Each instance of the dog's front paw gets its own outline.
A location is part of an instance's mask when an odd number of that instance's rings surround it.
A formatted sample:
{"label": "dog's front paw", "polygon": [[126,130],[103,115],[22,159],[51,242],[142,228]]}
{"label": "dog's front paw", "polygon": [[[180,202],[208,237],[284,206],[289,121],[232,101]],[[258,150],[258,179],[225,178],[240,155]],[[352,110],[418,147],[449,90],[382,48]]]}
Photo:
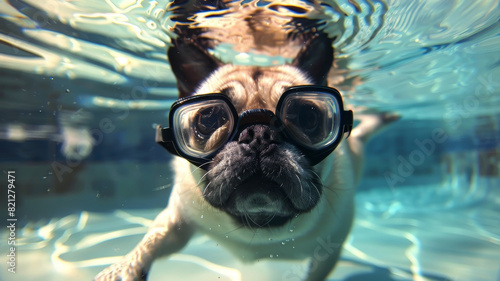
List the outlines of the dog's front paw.
{"label": "dog's front paw", "polygon": [[94,281],[147,281],[147,274],[142,267],[133,264],[133,261],[126,260],[121,262],[114,264],[100,272],[94,279]]}

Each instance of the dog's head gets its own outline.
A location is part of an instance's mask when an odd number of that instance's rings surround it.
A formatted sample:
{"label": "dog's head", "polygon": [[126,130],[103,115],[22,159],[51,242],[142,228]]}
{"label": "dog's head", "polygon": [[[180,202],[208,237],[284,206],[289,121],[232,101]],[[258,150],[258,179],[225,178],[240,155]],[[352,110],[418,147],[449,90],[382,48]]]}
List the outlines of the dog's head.
{"label": "dog's head", "polygon": [[[202,194],[208,203],[226,212],[244,225],[257,227],[282,225],[297,215],[311,210],[318,202],[322,194],[322,185],[318,175],[312,167],[329,154],[340,141],[344,133],[349,133],[352,122],[352,112],[343,110],[342,102],[339,93],[326,87],[293,87],[301,85],[321,85],[326,83],[326,78],[333,61],[332,40],[323,35],[311,38],[290,65],[264,67],[225,65],[194,43],[187,40],[177,40],[168,51],[168,57],[177,81],[181,99],[174,104],[170,113],[170,128],[158,129],[157,141],[172,153],[179,155],[206,170]],[[331,132],[336,125],[337,131]]]}

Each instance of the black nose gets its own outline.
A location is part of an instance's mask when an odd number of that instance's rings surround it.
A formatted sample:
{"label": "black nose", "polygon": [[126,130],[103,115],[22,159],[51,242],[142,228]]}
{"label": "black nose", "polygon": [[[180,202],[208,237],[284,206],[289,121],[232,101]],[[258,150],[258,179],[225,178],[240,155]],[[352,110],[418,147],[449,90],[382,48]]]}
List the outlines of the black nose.
{"label": "black nose", "polygon": [[266,152],[274,148],[275,144],[279,143],[279,137],[270,127],[266,125],[259,125],[252,125],[246,128],[240,133],[239,137],[238,142],[244,144],[248,144],[249,148],[254,151],[259,152]]}

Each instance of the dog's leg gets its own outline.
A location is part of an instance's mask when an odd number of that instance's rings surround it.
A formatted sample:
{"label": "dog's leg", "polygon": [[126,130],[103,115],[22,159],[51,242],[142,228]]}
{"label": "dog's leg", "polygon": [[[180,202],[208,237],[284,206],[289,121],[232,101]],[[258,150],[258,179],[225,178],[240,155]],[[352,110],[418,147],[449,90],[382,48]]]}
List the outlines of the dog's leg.
{"label": "dog's leg", "polygon": [[99,281],[133,281],[146,280],[148,272],[154,259],[158,257],[168,255],[179,251],[189,240],[193,233],[192,227],[183,222],[178,213],[167,208],[158,215],[148,232],[137,246],[119,262],[107,268],[96,276],[94,280]]}
{"label": "dog's leg", "polygon": [[362,115],[357,117],[361,122],[353,129],[351,134],[349,138],[347,139],[350,149],[353,153],[354,167],[357,167],[356,172],[356,179],[359,179],[361,175],[363,163],[363,155],[364,147],[370,138],[379,133],[389,125],[395,121],[399,120],[400,116],[394,114],[384,113],[378,114],[370,114]]}
{"label": "dog's leg", "polygon": [[399,120],[400,116],[395,114],[387,113],[381,113],[377,114],[362,114],[356,118],[360,120],[360,124],[354,128],[351,134],[352,137],[362,142],[362,143],[366,143],[370,138],[378,133],[382,130],[387,126],[393,122]]}

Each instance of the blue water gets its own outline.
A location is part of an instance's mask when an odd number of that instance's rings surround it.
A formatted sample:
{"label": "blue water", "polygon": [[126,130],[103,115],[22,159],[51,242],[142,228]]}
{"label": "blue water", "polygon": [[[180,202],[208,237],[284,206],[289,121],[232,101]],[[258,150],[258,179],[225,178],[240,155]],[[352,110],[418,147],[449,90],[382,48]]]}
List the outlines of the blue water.
{"label": "blue water", "polygon": [[[166,1],[64,1],[2,0],[0,5],[0,166],[4,178],[2,186],[8,186],[7,172],[15,171],[16,211],[16,274],[10,273],[7,261],[9,230],[1,230],[0,250],[4,259],[0,264],[0,280],[88,280],[106,266],[125,254],[140,240],[150,222],[165,205],[172,186],[169,155],[154,143],[154,129],[159,122],[165,124],[168,110],[178,91],[165,54],[175,27],[208,28],[207,38],[222,42],[211,51],[223,60],[237,64],[273,65],[289,61],[294,49],[260,46],[248,36],[242,24],[251,7],[237,3],[222,12],[198,9],[195,17],[183,17]],[[323,1],[319,7],[307,1],[259,1],[254,6],[271,12],[272,16],[263,32],[268,38],[281,33],[280,23],[290,18],[318,19],[318,29],[338,38],[335,42],[336,71],[330,73],[330,85],[340,89],[346,102],[355,112],[388,111],[400,114],[401,120],[368,144],[363,179],[358,189],[356,221],[340,262],[329,280],[500,280],[500,54],[500,6],[498,1],[346,1]],[[287,263],[273,259],[250,265],[240,263],[216,244],[198,236],[183,252],[154,264],[149,280],[201,280],[276,280],[304,269],[305,263]],[[7,210],[7,188],[2,187],[1,204]],[[6,210],[0,216],[4,223],[9,218]]]}

